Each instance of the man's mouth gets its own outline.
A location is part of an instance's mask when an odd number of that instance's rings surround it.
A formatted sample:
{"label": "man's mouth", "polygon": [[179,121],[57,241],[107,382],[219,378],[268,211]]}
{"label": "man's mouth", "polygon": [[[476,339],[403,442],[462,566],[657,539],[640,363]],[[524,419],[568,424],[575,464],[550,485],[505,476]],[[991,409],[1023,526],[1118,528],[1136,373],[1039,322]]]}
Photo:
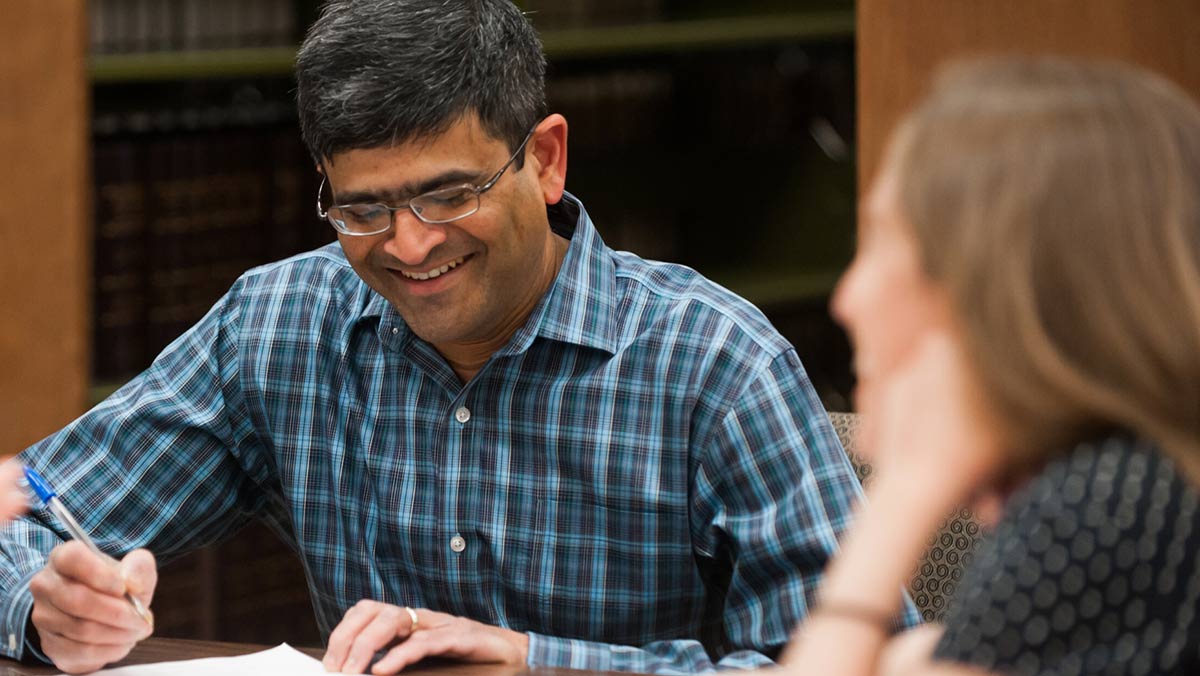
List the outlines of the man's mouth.
{"label": "man's mouth", "polygon": [[409,279],[421,281],[433,279],[454,269],[464,262],[465,257],[461,257],[442,265],[423,272],[410,272],[402,270],[397,271],[404,277]]}

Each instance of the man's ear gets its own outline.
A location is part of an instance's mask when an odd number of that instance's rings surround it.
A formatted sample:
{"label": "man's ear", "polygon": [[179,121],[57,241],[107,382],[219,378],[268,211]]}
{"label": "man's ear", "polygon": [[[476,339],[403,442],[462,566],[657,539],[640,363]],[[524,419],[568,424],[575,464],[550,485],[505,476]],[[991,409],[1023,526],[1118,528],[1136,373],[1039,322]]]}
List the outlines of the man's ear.
{"label": "man's ear", "polygon": [[566,119],[560,114],[555,113],[544,118],[535,128],[529,142],[531,148],[529,162],[534,170],[546,204],[554,204],[560,201],[564,191],[567,166],[567,145],[568,127]]}

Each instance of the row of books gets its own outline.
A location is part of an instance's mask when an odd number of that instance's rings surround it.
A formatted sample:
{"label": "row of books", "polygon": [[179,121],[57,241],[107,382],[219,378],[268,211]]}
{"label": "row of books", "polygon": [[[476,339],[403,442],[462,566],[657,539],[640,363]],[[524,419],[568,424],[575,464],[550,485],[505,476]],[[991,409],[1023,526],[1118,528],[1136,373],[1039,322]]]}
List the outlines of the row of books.
{"label": "row of books", "polygon": [[[318,185],[310,158],[300,142],[293,115],[231,125],[228,120],[241,119],[235,109],[207,117],[185,108],[159,111],[132,110],[124,117],[104,112],[103,131],[94,134],[94,376],[99,380],[121,379],[144,368],[162,348],[200,318],[244,270],[331,241],[333,231],[316,218],[309,206]],[[195,119],[226,120],[222,126],[190,125]]]}
{"label": "row of books", "polygon": [[296,0],[90,0],[88,4],[89,32],[89,46],[91,54],[142,53],[149,52],[295,45],[299,39]]}
{"label": "row of books", "polygon": [[[311,13],[307,2],[295,0],[91,0],[88,4],[90,35],[90,53],[95,54],[113,54],[295,45],[300,37],[301,17]],[[663,18],[663,0],[516,0],[540,29],[563,29],[651,22]]]}
{"label": "row of books", "polygon": [[671,115],[674,90],[674,73],[667,67],[631,67],[560,75],[547,82],[547,97],[550,110],[563,114],[570,124],[571,147],[585,150],[636,147],[661,140],[661,127]]}
{"label": "row of books", "polygon": [[[783,46],[773,50],[754,50],[738,53],[691,54],[685,59],[670,58],[635,60],[613,66],[559,64],[546,86],[550,110],[563,113],[571,123],[571,147],[604,150],[667,144],[701,144],[710,140],[734,147],[774,146],[818,133],[831,154],[845,155],[833,146],[852,137],[854,82],[850,47],[842,45],[817,47]],[[831,129],[813,132],[812,122],[821,118]]]}

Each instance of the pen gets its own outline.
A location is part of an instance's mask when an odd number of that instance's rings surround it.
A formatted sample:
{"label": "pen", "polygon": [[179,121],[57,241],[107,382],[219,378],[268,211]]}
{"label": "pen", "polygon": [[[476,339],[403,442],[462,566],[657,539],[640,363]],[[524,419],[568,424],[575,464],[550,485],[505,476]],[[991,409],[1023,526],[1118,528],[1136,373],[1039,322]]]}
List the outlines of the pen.
{"label": "pen", "polygon": [[[66,508],[45,479],[32,468],[23,467],[25,478],[33,492],[40,498],[50,512],[60,520],[74,539],[82,543],[90,550],[102,559],[117,564],[114,559],[101,551]],[[153,617],[138,599],[127,591],[124,595],[137,615],[153,629]]]}

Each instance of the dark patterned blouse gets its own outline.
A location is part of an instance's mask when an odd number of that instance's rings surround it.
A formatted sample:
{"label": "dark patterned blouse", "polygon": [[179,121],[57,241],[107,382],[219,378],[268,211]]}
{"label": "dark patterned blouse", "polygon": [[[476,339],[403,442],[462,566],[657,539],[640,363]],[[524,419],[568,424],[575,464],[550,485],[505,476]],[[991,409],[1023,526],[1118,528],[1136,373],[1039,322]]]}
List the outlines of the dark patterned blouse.
{"label": "dark patterned blouse", "polygon": [[1119,435],[1100,441],[1085,443],[1052,462],[1011,497],[993,535],[981,544],[975,563],[969,570],[945,618],[946,631],[935,652],[936,657],[965,663],[1006,674],[1200,674],[1200,625],[1196,618],[1200,597],[1200,512],[1197,490],[1180,475],[1175,465],[1149,443]]}

